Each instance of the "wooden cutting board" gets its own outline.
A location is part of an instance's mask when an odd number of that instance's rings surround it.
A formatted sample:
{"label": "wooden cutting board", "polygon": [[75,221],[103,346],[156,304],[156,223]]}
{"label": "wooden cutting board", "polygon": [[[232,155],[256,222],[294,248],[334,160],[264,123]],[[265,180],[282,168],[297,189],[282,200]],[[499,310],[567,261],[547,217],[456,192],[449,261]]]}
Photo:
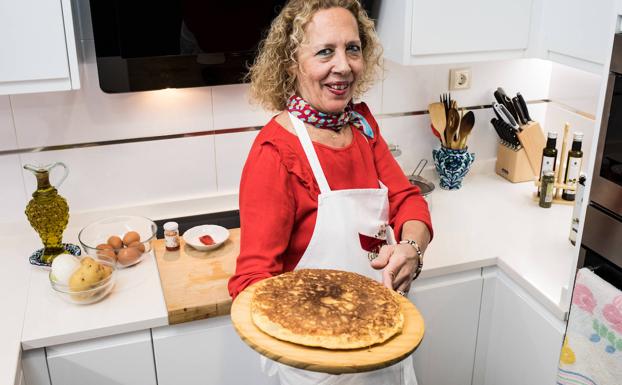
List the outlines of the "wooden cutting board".
{"label": "wooden cutting board", "polygon": [[227,289],[228,280],[233,274],[235,270],[236,259],[239,253],[240,229],[230,229],[230,238],[220,247],[211,251],[198,251],[187,245],[181,238],[181,248],[176,251],[167,251],[163,239],[155,240],[154,249],[159,271],[161,283],[168,313],[169,324],[175,324],[229,314],[232,301]]}
{"label": "wooden cutting board", "polygon": [[238,295],[231,309],[231,317],[235,328],[242,339],[252,348],[261,354],[273,360],[284,364],[302,369],[333,374],[354,373],[380,369],[394,364],[404,359],[416,349],[424,336],[424,321],[421,315],[414,305],[406,297],[398,296],[404,313],[404,326],[402,332],[385,342],[368,348],[345,350],[333,350],[300,345],[280,340],[266,334],[256,327],[251,318],[250,303],[255,288],[251,286]]}

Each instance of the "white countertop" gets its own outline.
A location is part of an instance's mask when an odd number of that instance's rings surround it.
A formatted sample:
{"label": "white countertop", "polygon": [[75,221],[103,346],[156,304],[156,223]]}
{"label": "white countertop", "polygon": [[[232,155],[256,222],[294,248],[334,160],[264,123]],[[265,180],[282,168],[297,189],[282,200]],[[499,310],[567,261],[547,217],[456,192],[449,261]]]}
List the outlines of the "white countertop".
{"label": "white countertop", "polygon": [[[512,278],[557,317],[563,319],[567,310],[562,288],[568,287],[579,251],[568,242],[572,206],[553,205],[551,209],[541,209],[530,197],[535,188],[532,183],[513,184],[491,172],[478,170],[492,170],[488,161],[471,171],[460,190],[448,191],[438,188],[438,179],[431,177],[437,187],[430,197],[430,203],[435,236],[426,253],[422,278],[496,265]],[[0,335],[0,383],[13,384],[20,357],[20,342],[24,350],[166,325],[167,314],[155,261],[152,255],[134,267],[118,271],[117,283],[112,293],[100,303],[81,306],[65,303],[49,287],[47,270],[28,265],[28,255],[41,245],[33,230],[24,232],[22,223],[18,235],[0,238],[5,248],[2,257],[6,278],[0,283],[3,294],[3,304],[8,317],[3,317]],[[78,230],[88,222],[97,217],[97,212],[83,215],[74,215],[65,234],[65,241],[76,243]],[[153,218],[170,216],[176,204],[158,205],[166,210],[158,210],[146,205],[143,214]],[[228,197],[222,200],[228,205],[217,211],[231,210],[232,198]],[[187,204],[181,203],[180,215],[185,215]],[[140,214],[132,209],[124,209],[126,213]],[[117,214],[109,211],[102,216]]]}

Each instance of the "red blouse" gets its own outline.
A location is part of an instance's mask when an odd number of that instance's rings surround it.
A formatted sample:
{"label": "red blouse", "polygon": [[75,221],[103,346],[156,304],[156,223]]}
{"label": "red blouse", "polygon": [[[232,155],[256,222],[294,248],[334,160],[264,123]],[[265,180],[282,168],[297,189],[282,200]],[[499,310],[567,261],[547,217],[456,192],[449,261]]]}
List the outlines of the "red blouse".
{"label": "red blouse", "polygon": [[[319,189],[298,137],[285,129],[273,118],[260,132],[252,146],[242,173],[239,196],[241,235],[240,253],[237,259],[236,271],[228,283],[229,294],[233,297],[254,282],[295,269],[311,238],[316,220]],[[424,222],[432,234],[431,220],[426,201],[418,194],[419,189],[411,185],[390,152],[386,143],[380,135],[378,125],[365,103],[355,105],[355,110],[365,117],[374,131],[374,139],[366,138],[362,132],[353,129],[353,142],[345,148],[335,148],[314,142],[314,147],[331,190],[362,188],[379,188],[379,180],[388,188],[390,222],[398,238],[405,221],[418,220]]]}

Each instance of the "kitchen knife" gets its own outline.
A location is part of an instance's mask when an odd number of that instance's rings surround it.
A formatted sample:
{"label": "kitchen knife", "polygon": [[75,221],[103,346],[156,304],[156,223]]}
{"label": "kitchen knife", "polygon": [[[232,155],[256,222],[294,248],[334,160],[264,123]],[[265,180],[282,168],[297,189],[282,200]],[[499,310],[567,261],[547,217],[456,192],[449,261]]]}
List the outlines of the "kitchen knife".
{"label": "kitchen knife", "polygon": [[520,103],[522,111],[524,116],[527,120],[528,122],[532,122],[533,121],[530,116],[528,110],[527,105],[523,97],[519,92],[516,97],[517,97],[519,103]]}
{"label": "kitchen knife", "polygon": [[495,103],[493,103],[493,108],[501,118],[501,121],[503,121],[516,130],[520,130],[520,127],[512,115],[503,104]]}
{"label": "kitchen knife", "polygon": [[515,111],[511,100],[507,95],[503,89],[504,88],[498,87],[496,92],[497,92],[504,102],[500,103],[505,106],[507,110],[511,113],[514,120],[517,120],[518,118]]}
{"label": "kitchen knife", "polygon": [[492,118],[490,122],[493,126],[503,145],[508,146],[504,132],[501,129],[499,123],[500,120],[496,118]]}
{"label": "kitchen knife", "polygon": [[521,125],[527,124],[528,122],[523,112],[522,107],[519,102],[517,97],[515,97],[511,99],[516,112],[519,121]]}

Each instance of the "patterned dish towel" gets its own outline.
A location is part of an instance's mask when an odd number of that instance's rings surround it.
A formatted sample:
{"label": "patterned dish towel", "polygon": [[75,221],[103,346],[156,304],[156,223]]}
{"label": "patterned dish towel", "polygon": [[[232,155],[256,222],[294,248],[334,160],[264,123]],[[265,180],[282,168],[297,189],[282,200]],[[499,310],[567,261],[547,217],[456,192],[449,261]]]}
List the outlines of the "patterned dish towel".
{"label": "patterned dish towel", "polygon": [[622,292],[596,275],[587,268],[581,268],[577,274],[566,335],[561,352],[557,381],[557,385],[622,385]]}

